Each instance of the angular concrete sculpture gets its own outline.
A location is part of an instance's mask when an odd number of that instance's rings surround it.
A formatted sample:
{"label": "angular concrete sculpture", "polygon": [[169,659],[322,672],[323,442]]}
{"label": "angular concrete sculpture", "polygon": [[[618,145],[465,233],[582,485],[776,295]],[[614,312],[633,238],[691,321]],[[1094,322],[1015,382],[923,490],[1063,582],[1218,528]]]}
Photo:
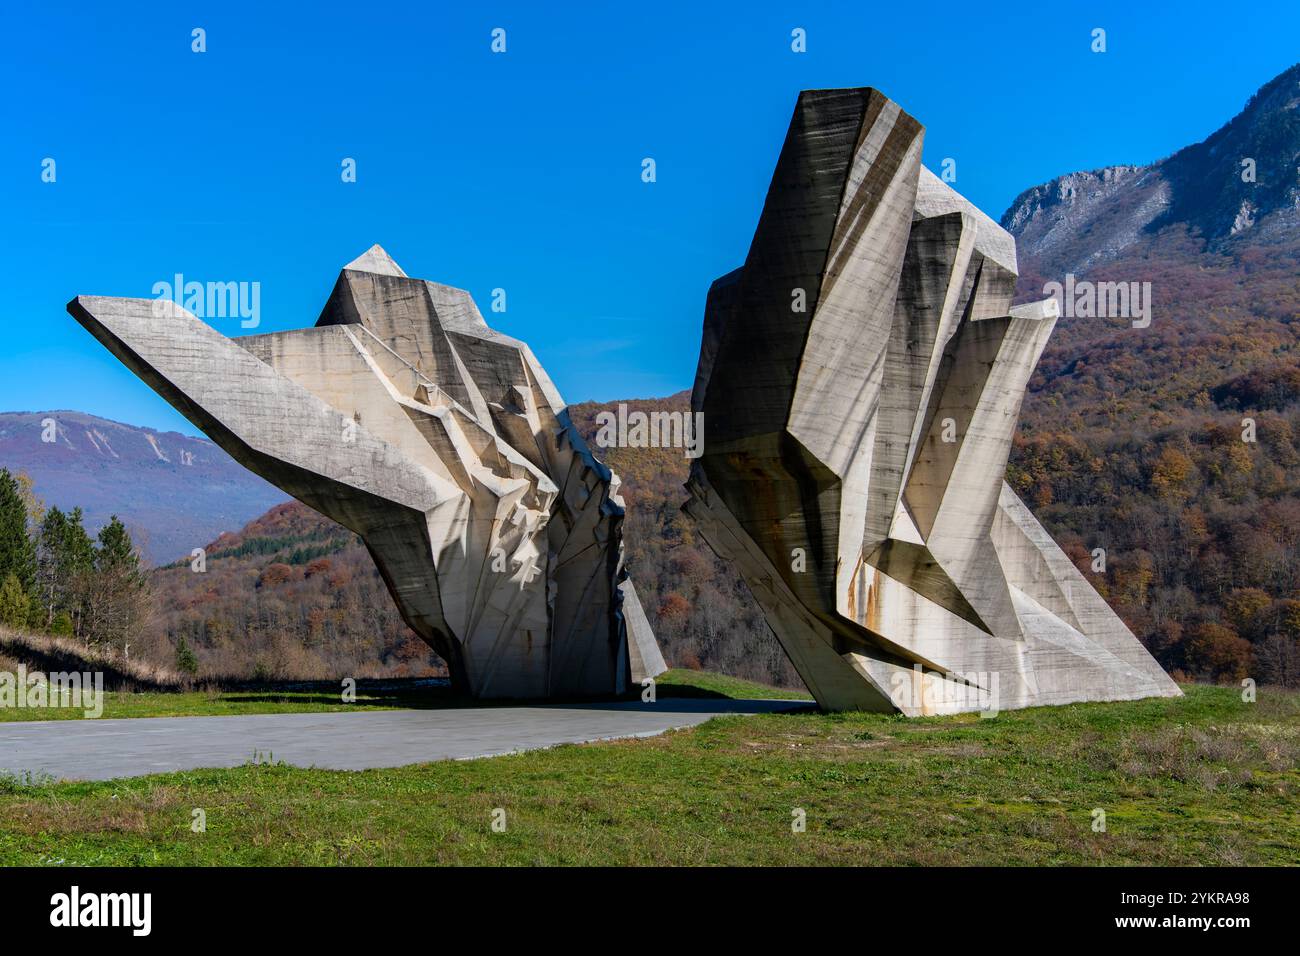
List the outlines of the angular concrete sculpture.
{"label": "angular concrete sculpture", "polygon": [[1014,238],[921,165],[923,127],[882,94],[870,89],[807,91],[800,96],[745,265],[712,284],[692,405],[705,415],[710,440],[692,467],[687,508],[713,549],[740,569],[799,673],[823,708],[897,711],[913,715],[1180,694],[1177,688],[1002,480],[1024,390],[1056,320],[1055,302],[1011,308],[1017,268]]}
{"label": "angular concrete sculpture", "polygon": [[229,339],[168,300],[77,297],[67,310],[124,363],[237,460],[296,498],[362,536],[405,621],[444,659],[457,689],[483,697],[535,698],[613,694],[666,668],[623,563],[621,528],[624,512],[616,475],[594,458],[570,422],[565,404],[526,345],[489,329],[468,292],[408,277],[377,245],[344,268],[315,328]]}

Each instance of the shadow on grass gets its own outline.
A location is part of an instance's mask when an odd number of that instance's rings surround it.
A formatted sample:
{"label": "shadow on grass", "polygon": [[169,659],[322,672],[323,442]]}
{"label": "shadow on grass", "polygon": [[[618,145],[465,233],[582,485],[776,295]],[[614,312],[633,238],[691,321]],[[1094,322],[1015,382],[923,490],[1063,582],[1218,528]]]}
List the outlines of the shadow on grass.
{"label": "shadow on grass", "polygon": [[446,680],[434,678],[357,679],[355,686],[356,700],[348,702],[343,701],[343,683],[339,681],[262,681],[220,680],[207,682],[198,689],[205,691],[217,702],[282,704],[335,705],[353,708],[379,707],[386,708],[427,709],[477,706],[479,702],[456,693]]}
{"label": "shadow on grass", "polygon": [[[356,681],[356,701],[346,705],[351,708],[456,709],[531,706],[603,706],[624,707],[641,702],[641,687],[633,687],[621,695],[580,696],[574,695],[549,698],[544,701],[508,698],[481,700],[456,693],[447,681],[440,679],[406,678]],[[343,705],[341,682],[263,682],[223,681],[207,685],[208,692],[220,695],[218,699],[230,702]],[[656,685],[656,695],[663,708],[671,701],[719,702],[742,699],[717,690],[674,681]],[[795,699],[774,700],[764,706],[764,710],[779,702],[794,710],[814,706],[812,702]]]}

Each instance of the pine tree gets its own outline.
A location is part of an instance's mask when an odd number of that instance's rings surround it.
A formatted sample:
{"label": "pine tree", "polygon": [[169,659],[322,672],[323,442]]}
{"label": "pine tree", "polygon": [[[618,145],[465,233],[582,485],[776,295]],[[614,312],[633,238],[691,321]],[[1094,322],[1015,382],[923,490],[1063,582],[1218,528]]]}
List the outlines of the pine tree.
{"label": "pine tree", "polygon": [[198,662],[197,657],[184,636],[180,635],[176,648],[176,666],[182,673],[192,677],[198,673]]}
{"label": "pine tree", "polygon": [[27,591],[23,588],[15,574],[10,571],[4,578],[0,586],[0,623],[15,628],[27,627],[30,608],[30,600]]}
{"label": "pine tree", "polygon": [[34,588],[36,572],[35,546],[28,529],[28,508],[23,496],[22,485],[7,469],[0,469],[0,581],[12,574],[25,595],[29,595]]}
{"label": "pine tree", "polygon": [[129,534],[116,515],[98,533],[98,547],[93,554],[93,570],[86,576],[91,584],[83,598],[85,611],[84,636],[87,642],[103,643],[124,650],[125,646],[140,629],[150,610],[151,596],[148,580]]}
{"label": "pine tree", "polygon": [[56,610],[63,605],[66,583],[62,576],[62,552],[68,522],[65,514],[58,507],[52,507],[44,516],[37,535],[37,590],[44,613],[44,622],[47,629],[52,627]]}
{"label": "pine tree", "polygon": [[95,561],[95,550],[94,543],[84,528],[82,511],[80,507],[74,507],[67,517],[66,539],[64,543],[64,552],[67,557],[70,572],[76,574],[89,573],[93,568]]}
{"label": "pine tree", "polygon": [[102,572],[124,570],[130,578],[141,574],[138,556],[135,551],[131,538],[124,525],[117,516],[112,515],[109,523],[102,528],[98,535],[99,546],[95,556],[95,568]]}
{"label": "pine tree", "polygon": [[93,543],[83,527],[81,510],[77,508],[68,514],[53,506],[44,516],[36,538],[38,606],[46,628],[52,628],[57,617],[63,615],[75,633],[84,615],[84,594],[95,560],[95,551]]}

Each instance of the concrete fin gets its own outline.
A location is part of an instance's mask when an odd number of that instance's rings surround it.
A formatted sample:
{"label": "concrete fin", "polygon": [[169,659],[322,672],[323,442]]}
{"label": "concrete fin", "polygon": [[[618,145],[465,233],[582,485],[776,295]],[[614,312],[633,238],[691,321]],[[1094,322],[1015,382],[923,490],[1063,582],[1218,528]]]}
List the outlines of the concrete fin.
{"label": "concrete fin", "polygon": [[739,569],[798,672],[823,708],[889,709],[916,715],[1179,693],[1139,643],[1073,568],[1019,500],[1007,500],[1003,478],[1023,394],[1056,319],[1051,302],[1012,307],[1017,267],[1014,239],[1000,226],[920,165],[922,127],[879,92],[862,89],[807,91],[799,97],[746,262],[711,287],[692,402],[709,423],[709,440],[692,466],[686,510],[715,551]]}

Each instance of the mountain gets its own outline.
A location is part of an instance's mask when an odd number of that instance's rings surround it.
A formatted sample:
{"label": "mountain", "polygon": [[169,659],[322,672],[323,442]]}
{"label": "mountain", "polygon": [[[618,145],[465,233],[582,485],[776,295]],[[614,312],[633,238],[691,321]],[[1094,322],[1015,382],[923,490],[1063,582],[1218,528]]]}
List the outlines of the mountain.
{"label": "mountain", "polygon": [[1067,273],[1080,274],[1156,242],[1163,232],[1167,238],[1192,235],[1211,250],[1227,250],[1234,238],[1245,238],[1252,243],[1294,240],[1300,212],[1300,66],[1295,65],[1265,85],[1250,99],[1243,111],[1202,142],[1180,150],[1169,157],[1146,166],[1120,165],[1062,176],[1022,192],[1002,217],[1002,225],[1016,236],[1021,261],[1042,276],[1059,277]]}
{"label": "mountain", "polygon": [[35,490],[47,505],[69,510],[80,505],[92,533],[116,514],[122,519],[149,559],[160,564],[178,558],[227,530],[237,529],[287,496],[242,467],[209,440],[131,426],[79,412],[61,411],[0,413],[0,467],[32,476]]}
{"label": "mountain", "polygon": [[[1023,192],[1001,219],[1017,238],[1020,262],[1017,300],[1043,299],[1049,282],[1125,283],[1146,290],[1149,325],[1130,316],[1093,317],[1070,300],[1028,387],[1007,478],[1162,665],[1200,677],[1300,683],[1300,190],[1300,65],[1264,85],[1238,115],[1207,139],[1148,167],[1121,166],[1065,176]],[[1242,158],[1254,159],[1257,183],[1242,181]]]}
{"label": "mountain", "polygon": [[[1069,174],[1023,192],[1002,217],[1002,224],[1016,236],[1020,267],[1017,300],[1040,299],[1049,294],[1048,284],[1079,280],[1145,286],[1149,325],[1126,316],[1087,317],[1069,301],[1033,378],[1022,416],[1022,434],[1042,425],[1141,429],[1170,415],[1282,410],[1295,402],[1300,308],[1300,68],[1298,64],[1263,86],[1240,113],[1207,139],[1147,167],[1118,166],[1095,172]],[[1254,159],[1258,182],[1242,182],[1240,159]]]}

